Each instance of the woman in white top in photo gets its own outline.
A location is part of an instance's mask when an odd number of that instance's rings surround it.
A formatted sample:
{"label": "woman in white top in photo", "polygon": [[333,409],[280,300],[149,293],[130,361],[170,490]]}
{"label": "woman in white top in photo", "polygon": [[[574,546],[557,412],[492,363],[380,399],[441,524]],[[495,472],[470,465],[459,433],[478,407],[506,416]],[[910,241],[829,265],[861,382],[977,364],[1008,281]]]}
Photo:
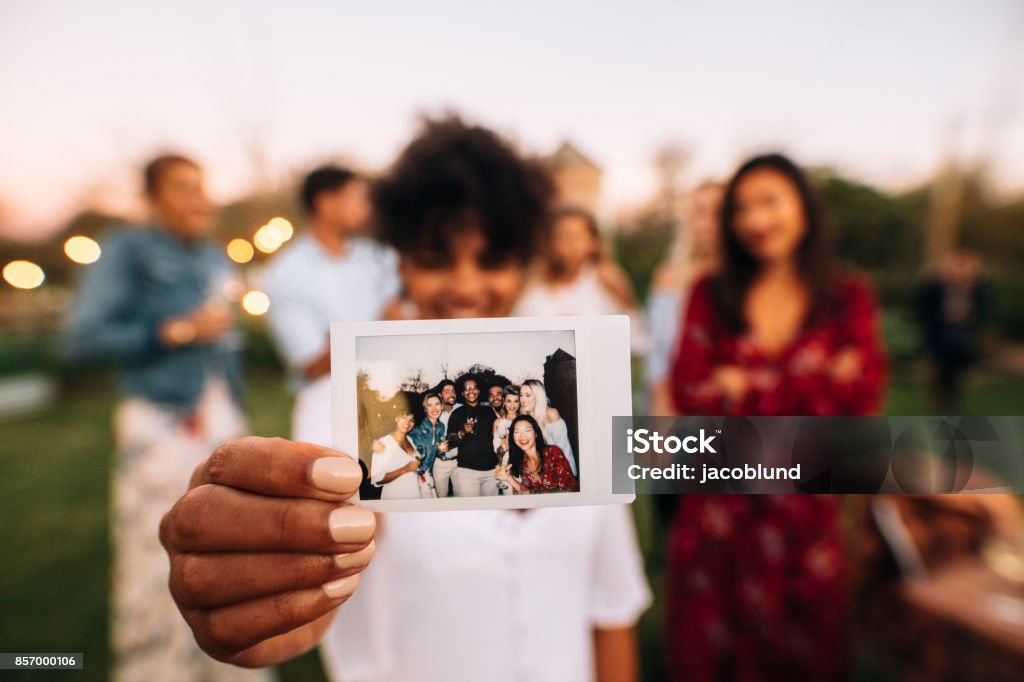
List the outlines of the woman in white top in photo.
{"label": "woman in white top in photo", "polygon": [[493,426],[493,445],[498,461],[495,476],[499,479],[498,483],[499,495],[512,494],[512,490],[504,479],[509,467],[509,438],[512,421],[520,412],[520,402],[519,387],[515,385],[509,385],[502,389],[503,400],[500,413]]}
{"label": "woman in white top in photo", "polygon": [[520,390],[521,413],[532,416],[544,430],[544,439],[548,444],[557,446],[565,456],[569,463],[574,477],[579,475],[576,461],[569,437],[567,424],[556,408],[550,406],[543,383],[535,379],[530,379],[525,381]]}
{"label": "woman in white top in photo", "polygon": [[503,400],[499,417],[495,420],[493,428],[493,446],[501,464],[506,464],[509,450],[508,437],[512,420],[520,413],[520,390],[518,386],[510,385],[502,388]]}
{"label": "woman in white top in photo", "polygon": [[421,461],[421,456],[408,436],[415,423],[413,415],[406,410],[402,410],[395,418],[396,427],[392,433],[374,441],[370,472],[370,480],[374,485],[382,487],[381,499],[408,499],[421,497],[420,477],[417,471]]}

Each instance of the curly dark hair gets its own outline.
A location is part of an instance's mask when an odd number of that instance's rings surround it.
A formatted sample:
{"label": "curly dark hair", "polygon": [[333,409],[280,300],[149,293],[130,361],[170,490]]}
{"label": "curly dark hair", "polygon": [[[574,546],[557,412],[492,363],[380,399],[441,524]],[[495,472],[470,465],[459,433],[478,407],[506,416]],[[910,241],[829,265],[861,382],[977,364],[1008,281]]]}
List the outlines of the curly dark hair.
{"label": "curly dark hair", "polygon": [[379,236],[400,252],[423,258],[444,259],[454,236],[465,229],[481,229],[487,240],[487,258],[496,262],[507,262],[512,257],[526,263],[534,254],[540,233],[549,222],[553,191],[552,180],[540,164],[519,154],[511,144],[487,128],[468,124],[454,114],[438,119],[425,119],[421,131],[404,150],[385,176],[373,185],[372,197]]}

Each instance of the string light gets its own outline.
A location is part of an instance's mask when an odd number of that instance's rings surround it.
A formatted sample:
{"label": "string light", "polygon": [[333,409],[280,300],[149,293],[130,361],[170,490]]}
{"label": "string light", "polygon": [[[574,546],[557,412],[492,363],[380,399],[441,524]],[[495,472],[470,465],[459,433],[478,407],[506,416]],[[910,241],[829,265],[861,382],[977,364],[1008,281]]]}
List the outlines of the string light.
{"label": "string light", "polygon": [[98,260],[101,254],[101,249],[98,243],[94,240],[86,236],[79,235],[68,238],[64,244],[64,251],[68,258],[74,262],[80,264],[90,264]]}
{"label": "string light", "polygon": [[255,234],[253,241],[257,249],[263,253],[268,254],[275,252],[282,244],[280,237],[275,230],[270,229],[268,225],[262,225]]}
{"label": "string light", "polygon": [[262,316],[269,310],[270,304],[269,298],[264,292],[257,290],[251,290],[245,294],[241,302],[242,308],[249,314],[255,316]]}
{"label": "string light", "polygon": [[250,262],[254,256],[254,250],[252,245],[245,239],[237,238],[231,240],[227,246],[227,254],[230,259],[236,263],[243,264]]}
{"label": "string light", "polygon": [[2,272],[3,278],[7,283],[16,288],[23,289],[34,289],[41,285],[45,280],[45,274],[40,266],[30,261],[22,260],[17,260],[9,262],[4,268]]}
{"label": "string light", "polygon": [[267,229],[277,236],[282,243],[291,239],[294,233],[293,225],[286,219],[282,217],[274,217],[267,224]]}

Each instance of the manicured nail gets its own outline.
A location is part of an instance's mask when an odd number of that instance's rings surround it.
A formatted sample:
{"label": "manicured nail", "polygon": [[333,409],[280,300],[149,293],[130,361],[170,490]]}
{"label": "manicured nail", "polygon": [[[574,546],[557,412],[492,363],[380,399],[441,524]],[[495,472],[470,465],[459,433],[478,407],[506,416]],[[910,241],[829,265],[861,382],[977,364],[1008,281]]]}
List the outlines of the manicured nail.
{"label": "manicured nail", "polygon": [[350,457],[343,455],[318,458],[314,463],[312,469],[312,480],[315,487],[321,490],[332,493],[351,493],[358,489],[362,476],[361,470],[357,462]]}
{"label": "manicured nail", "polygon": [[358,586],[360,575],[356,574],[326,583],[321,587],[330,599],[338,599],[350,596]]}
{"label": "manicured nail", "polygon": [[375,544],[372,540],[369,545],[360,550],[355,552],[335,555],[334,560],[338,569],[343,570],[348,570],[367,566],[373,557],[375,552]]}
{"label": "manicured nail", "polygon": [[365,543],[372,539],[375,529],[375,518],[373,512],[363,507],[348,505],[332,510],[329,519],[330,532],[334,541],[340,543]]}

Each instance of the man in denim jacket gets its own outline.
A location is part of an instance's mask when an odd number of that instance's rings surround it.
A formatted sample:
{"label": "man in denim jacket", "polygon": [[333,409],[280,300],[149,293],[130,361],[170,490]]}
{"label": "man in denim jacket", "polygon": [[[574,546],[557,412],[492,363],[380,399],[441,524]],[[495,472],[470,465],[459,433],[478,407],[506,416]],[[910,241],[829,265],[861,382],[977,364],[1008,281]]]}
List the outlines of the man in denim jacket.
{"label": "man in denim jacket", "polygon": [[240,407],[241,389],[238,341],[225,295],[239,286],[222,251],[208,240],[212,210],[204,188],[202,169],[192,160],[179,156],[162,156],[147,165],[144,175],[145,193],[153,216],[151,225],[116,232],[103,241],[101,259],[88,267],[74,300],[65,340],[66,353],[76,360],[106,360],[116,365],[122,399],[115,411],[114,422],[118,453],[112,479],[111,516],[114,551],[111,630],[115,680],[163,679],[171,671],[182,679],[254,679],[253,673],[222,665],[202,652],[177,614],[167,589],[168,566],[157,535],[161,514],[186,488],[193,469],[213,447],[246,431]]}

